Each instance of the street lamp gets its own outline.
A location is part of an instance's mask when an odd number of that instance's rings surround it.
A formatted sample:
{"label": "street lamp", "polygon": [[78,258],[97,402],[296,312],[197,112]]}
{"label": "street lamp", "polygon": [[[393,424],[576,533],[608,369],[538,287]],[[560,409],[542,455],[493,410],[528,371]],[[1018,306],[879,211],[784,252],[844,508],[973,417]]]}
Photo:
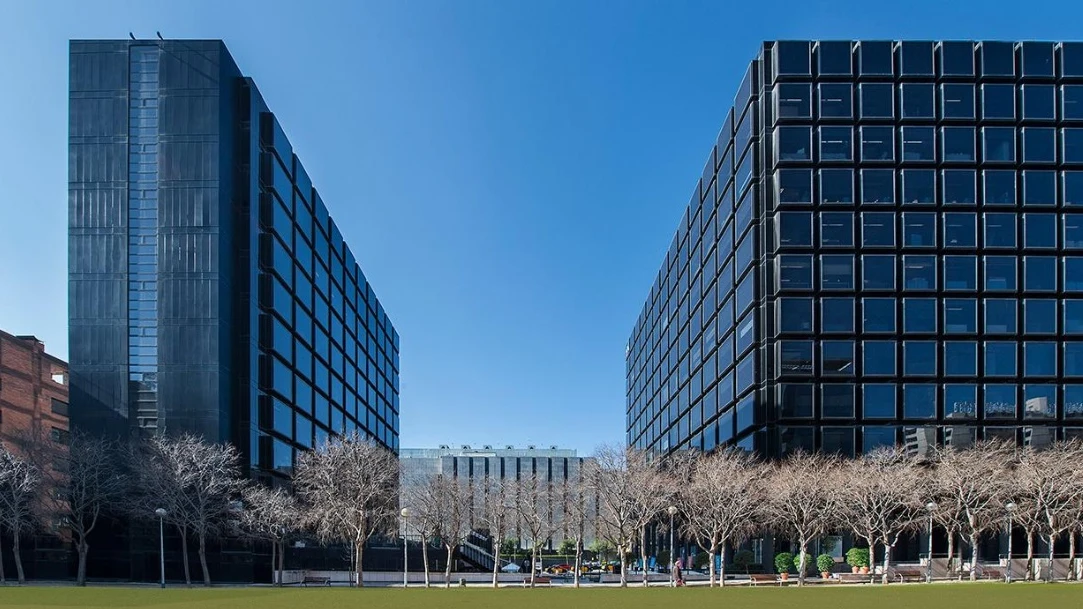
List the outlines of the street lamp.
{"label": "street lamp", "polygon": [[1007,568],[1006,583],[1012,583],[1012,541],[1013,513],[1018,506],[1013,502],[1008,502],[1005,506],[1008,515],[1007,542]]}
{"label": "street lamp", "polygon": [[929,515],[928,534],[928,549],[926,575],[926,583],[931,583],[932,576],[933,552],[933,515],[938,506],[935,502],[930,501],[925,505]]}
{"label": "street lamp", "polygon": [[[675,586],[676,582],[674,577],[673,566],[675,563],[674,522],[674,517],[678,512],[678,508],[674,506],[669,506],[666,510],[670,518],[670,554],[669,577],[671,586]],[[646,565],[644,565],[644,570],[646,570]]]}
{"label": "street lamp", "polygon": [[407,535],[408,519],[411,513],[409,508],[401,508],[400,514],[403,520],[403,548],[404,566],[403,581],[404,589],[408,587],[408,552]]}
{"label": "street lamp", "polygon": [[155,514],[159,517],[160,529],[160,587],[165,589],[165,574],[164,551],[164,518],[168,513],[166,509],[162,508],[155,509]]}

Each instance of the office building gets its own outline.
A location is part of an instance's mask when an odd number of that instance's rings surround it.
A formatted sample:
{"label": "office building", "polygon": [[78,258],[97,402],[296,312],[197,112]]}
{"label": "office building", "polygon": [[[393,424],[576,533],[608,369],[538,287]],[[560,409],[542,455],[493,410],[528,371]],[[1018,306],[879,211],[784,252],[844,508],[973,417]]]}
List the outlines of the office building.
{"label": "office building", "polygon": [[[557,549],[563,540],[571,535],[565,515],[571,510],[564,502],[570,497],[566,492],[566,484],[579,481],[584,464],[590,457],[579,457],[575,449],[562,449],[555,446],[545,447],[484,446],[477,448],[466,445],[455,447],[444,445],[434,449],[404,448],[399,454],[405,484],[429,477],[442,476],[463,480],[478,491],[476,498],[492,483],[507,480],[513,481],[534,475],[547,486],[552,502],[548,504],[550,515],[556,525],[552,537],[541,542],[545,550]],[[523,530],[516,529],[509,537],[519,539],[524,548],[530,547],[529,535]],[[478,515],[475,519],[475,529],[486,528]],[[585,545],[594,539],[591,534]],[[478,543],[483,543],[487,538],[483,537]]]}
{"label": "office building", "polygon": [[45,352],[45,344],[33,336],[16,336],[0,331],[0,443],[6,443],[17,450],[20,442],[46,440],[66,444],[69,436],[69,396],[67,363]]}
{"label": "office building", "polygon": [[69,314],[73,412],[76,426],[124,434],[193,432],[213,441],[236,444],[252,477],[281,478],[290,473],[297,451],[309,449],[331,434],[357,430],[394,451],[398,446],[399,336],[283,130],[251,78],[244,76],[221,41],[72,41],[70,48]]}
{"label": "office building", "polygon": [[903,444],[918,454],[937,444],[966,445],[981,439],[1004,438],[1034,446],[1081,435],[1083,416],[1083,43],[968,41],[781,41],[765,43],[748,68],[626,347],[628,444],[657,452],[733,445],[773,457],[800,449],[855,454],[888,444]]}

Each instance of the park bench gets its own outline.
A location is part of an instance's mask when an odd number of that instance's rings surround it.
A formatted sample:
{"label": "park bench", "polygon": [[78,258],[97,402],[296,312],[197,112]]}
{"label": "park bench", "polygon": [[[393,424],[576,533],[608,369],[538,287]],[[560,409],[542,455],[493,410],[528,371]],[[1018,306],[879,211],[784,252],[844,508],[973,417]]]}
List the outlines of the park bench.
{"label": "park bench", "polygon": [[868,583],[872,580],[870,574],[850,573],[838,573],[838,579],[840,583]]}
{"label": "park bench", "polygon": [[[534,585],[543,585],[552,586],[552,578],[547,576],[536,576],[534,579]],[[525,587],[529,587],[531,583],[529,576],[524,578],[522,585]]]}
{"label": "park bench", "polygon": [[890,579],[891,579],[897,582],[916,581],[923,581],[925,578],[925,574],[921,569],[913,568],[892,568],[889,572]]}
{"label": "park bench", "polygon": [[771,574],[749,574],[749,585],[755,586],[764,583],[782,585],[782,580],[777,575]]}
{"label": "park bench", "polygon": [[319,576],[306,573],[300,583],[303,587],[307,587],[309,584],[330,586],[331,580],[330,576]]}

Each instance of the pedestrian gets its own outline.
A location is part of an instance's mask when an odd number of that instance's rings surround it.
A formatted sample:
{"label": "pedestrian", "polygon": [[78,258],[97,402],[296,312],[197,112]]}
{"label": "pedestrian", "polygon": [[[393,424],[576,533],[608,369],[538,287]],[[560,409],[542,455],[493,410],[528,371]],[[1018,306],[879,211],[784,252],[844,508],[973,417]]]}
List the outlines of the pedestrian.
{"label": "pedestrian", "polygon": [[673,567],[673,574],[674,582],[675,586],[683,586],[684,584],[682,575],[681,564],[679,559],[674,562]]}

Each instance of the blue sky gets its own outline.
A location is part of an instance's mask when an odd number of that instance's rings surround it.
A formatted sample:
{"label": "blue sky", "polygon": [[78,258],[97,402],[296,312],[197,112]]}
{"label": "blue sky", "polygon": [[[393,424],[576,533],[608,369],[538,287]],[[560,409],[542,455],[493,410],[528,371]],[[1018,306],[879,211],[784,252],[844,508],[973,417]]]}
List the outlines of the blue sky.
{"label": "blue sky", "polygon": [[140,37],[223,38],[243,71],[253,77],[285,129],[402,337],[402,446],[453,444],[557,444],[590,452],[600,443],[624,440],[624,345],[741,77],[761,40],[778,38],[1077,39],[1083,10],[1076,2],[828,2],[552,1],[242,2],[6,2],[0,33],[0,329],[42,337],[51,352],[66,358],[66,103],[68,39]]}

